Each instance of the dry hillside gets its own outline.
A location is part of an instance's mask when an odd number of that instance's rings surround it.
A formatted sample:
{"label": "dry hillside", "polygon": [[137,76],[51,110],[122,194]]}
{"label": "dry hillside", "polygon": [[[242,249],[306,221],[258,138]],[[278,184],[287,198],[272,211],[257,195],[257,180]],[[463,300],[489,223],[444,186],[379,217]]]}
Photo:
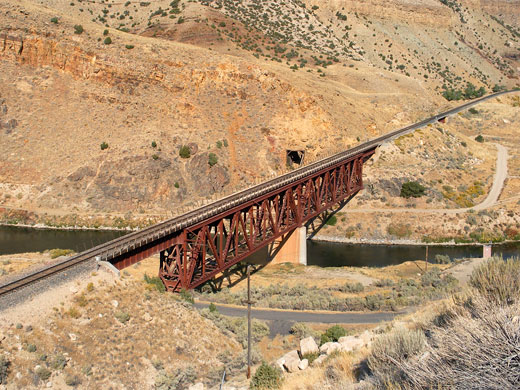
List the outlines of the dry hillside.
{"label": "dry hillside", "polygon": [[[316,2],[291,0],[280,2],[223,1],[125,1],[6,0],[0,6],[1,39],[0,132],[0,205],[4,220],[10,223],[44,223],[49,225],[134,226],[159,220],[204,201],[284,171],[286,150],[306,150],[308,162],[412,122],[451,105],[441,95],[444,88],[463,91],[468,81],[487,90],[518,84],[518,40],[517,7],[510,2],[425,1],[359,2],[342,1]],[[482,176],[483,185],[489,184],[490,162],[483,157]],[[476,156],[486,151],[471,141],[466,150]],[[178,154],[183,145],[190,149],[189,159]],[[465,149],[453,152],[463,159]]]}

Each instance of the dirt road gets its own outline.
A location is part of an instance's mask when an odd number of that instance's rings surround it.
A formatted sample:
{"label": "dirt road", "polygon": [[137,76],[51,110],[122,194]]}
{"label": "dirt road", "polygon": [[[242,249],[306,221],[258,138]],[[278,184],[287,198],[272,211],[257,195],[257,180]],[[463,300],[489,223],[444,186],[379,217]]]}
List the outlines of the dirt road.
{"label": "dirt road", "polygon": [[348,213],[367,213],[382,212],[405,213],[432,213],[455,214],[468,212],[469,210],[473,210],[477,211],[489,208],[496,204],[504,186],[504,183],[507,177],[508,167],[507,163],[508,155],[507,148],[499,144],[495,144],[497,148],[497,156],[496,169],[492,186],[486,198],[481,203],[469,208],[447,209],[396,208],[382,208],[360,209],[344,209],[343,212]]}

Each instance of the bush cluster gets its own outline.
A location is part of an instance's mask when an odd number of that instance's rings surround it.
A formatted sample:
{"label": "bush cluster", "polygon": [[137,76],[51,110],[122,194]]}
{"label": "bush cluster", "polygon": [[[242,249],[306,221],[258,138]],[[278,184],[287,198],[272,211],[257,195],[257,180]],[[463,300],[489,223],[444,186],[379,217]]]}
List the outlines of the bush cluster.
{"label": "bush cluster", "polygon": [[269,365],[264,361],[257,369],[254,376],[252,378],[250,386],[250,389],[257,390],[262,390],[279,389],[282,383],[283,378],[281,370],[279,368]]}
{"label": "bush cluster", "polygon": [[346,336],[346,330],[342,327],[338,325],[334,325],[326,330],[326,332],[321,335],[320,341],[320,345],[322,345],[328,342],[336,342],[342,337]]}
{"label": "bush cluster", "polygon": [[190,148],[186,145],[182,145],[179,151],[179,153],[180,157],[186,159],[191,157],[191,153]]}
{"label": "bush cluster", "polygon": [[145,272],[144,276],[144,280],[147,285],[161,293],[165,292],[165,288],[164,284],[160,278],[156,276],[153,277],[149,277]]}
{"label": "bush cluster", "polygon": [[418,198],[424,195],[426,188],[419,183],[415,181],[410,181],[402,184],[400,195],[401,197],[406,198],[415,197],[413,198]]}
{"label": "bush cluster", "polygon": [[[233,335],[244,348],[247,346],[247,321],[245,318],[237,317],[228,317],[221,314],[217,311],[211,311],[208,309],[204,309],[200,311],[202,316],[212,321],[222,332]],[[253,342],[257,342],[269,334],[269,328],[265,322],[253,318],[252,323],[252,338]]]}
{"label": "bush cluster", "polygon": [[[382,294],[378,293],[360,297],[355,296],[343,298],[335,296],[334,291],[339,291],[343,286],[336,286],[322,289],[301,284],[290,287],[284,284],[271,285],[264,287],[251,287],[251,298],[258,306],[284,309],[303,310],[361,311],[366,310],[372,311],[379,310],[396,310],[401,306],[417,305],[427,300],[441,298],[455,291],[458,287],[457,280],[450,275],[443,276],[436,267],[432,267],[423,276],[420,282],[410,279],[402,279],[397,283],[391,286],[391,291],[386,291]],[[217,293],[210,293],[204,299],[225,303],[240,305],[246,298],[245,291],[231,292],[227,288]]]}
{"label": "bush cluster", "polygon": [[381,336],[374,341],[371,354],[367,360],[372,375],[367,379],[375,389],[438,389],[443,388],[471,390],[486,389],[520,389],[520,343],[520,328],[517,323],[520,310],[520,259],[505,260],[498,258],[493,258],[472,273],[470,284],[471,290],[463,295],[456,296],[453,303],[431,321],[421,326],[421,330],[409,330],[402,328]]}

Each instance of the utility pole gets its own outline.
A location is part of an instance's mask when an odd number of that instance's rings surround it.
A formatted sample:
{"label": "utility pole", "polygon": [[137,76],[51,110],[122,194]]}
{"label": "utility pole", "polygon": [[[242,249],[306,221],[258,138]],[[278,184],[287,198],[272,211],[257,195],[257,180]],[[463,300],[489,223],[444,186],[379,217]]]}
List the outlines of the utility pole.
{"label": "utility pole", "polygon": [[249,264],[247,267],[247,293],[248,315],[248,344],[247,367],[247,378],[249,379],[251,376],[251,305],[252,305],[250,293],[250,279],[251,267]]}

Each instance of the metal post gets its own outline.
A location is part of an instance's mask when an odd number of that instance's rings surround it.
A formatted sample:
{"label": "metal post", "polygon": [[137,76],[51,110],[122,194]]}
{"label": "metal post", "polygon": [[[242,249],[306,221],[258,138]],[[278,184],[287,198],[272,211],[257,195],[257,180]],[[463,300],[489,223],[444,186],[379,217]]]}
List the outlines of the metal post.
{"label": "metal post", "polygon": [[247,368],[247,378],[249,379],[251,376],[251,307],[252,301],[251,303],[250,288],[250,277],[251,267],[249,264],[247,267],[247,296],[248,302],[247,300],[248,308],[248,345]]}

